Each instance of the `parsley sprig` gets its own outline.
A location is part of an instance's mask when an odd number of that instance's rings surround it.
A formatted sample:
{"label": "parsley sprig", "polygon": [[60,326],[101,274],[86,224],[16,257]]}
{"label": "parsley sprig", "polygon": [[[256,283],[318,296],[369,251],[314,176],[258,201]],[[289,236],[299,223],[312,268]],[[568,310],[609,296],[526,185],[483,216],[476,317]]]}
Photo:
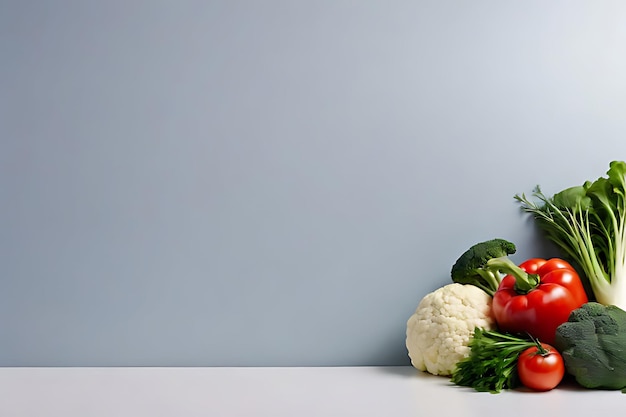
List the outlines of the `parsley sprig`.
{"label": "parsley sprig", "polygon": [[517,370],[517,361],[521,352],[527,348],[536,346],[536,341],[522,338],[508,334],[476,328],[472,337],[469,342],[470,352],[469,356],[458,362],[452,375],[451,381],[459,386],[473,387],[475,391],[497,393],[505,389],[511,389],[520,386]]}

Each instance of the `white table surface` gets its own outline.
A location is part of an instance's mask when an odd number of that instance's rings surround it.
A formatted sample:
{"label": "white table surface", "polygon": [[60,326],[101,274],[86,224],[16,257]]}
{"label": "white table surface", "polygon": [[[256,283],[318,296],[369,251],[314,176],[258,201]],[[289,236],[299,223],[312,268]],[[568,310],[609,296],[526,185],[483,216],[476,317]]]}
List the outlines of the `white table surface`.
{"label": "white table surface", "polygon": [[205,416],[228,417],[260,416],[283,417],[332,416],[386,417],[447,416],[526,416],[561,415],[571,417],[620,412],[626,408],[626,395],[618,391],[585,390],[571,383],[545,393],[518,391],[508,391],[497,394],[475,392],[471,389],[451,385],[448,378],[429,375],[408,367],[323,367],[289,368],[272,367],[246,368],[213,367],[197,368],[132,368],[55,368],[9,367],[0,369],[0,417],[41,417],[52,416],[75,417]]}

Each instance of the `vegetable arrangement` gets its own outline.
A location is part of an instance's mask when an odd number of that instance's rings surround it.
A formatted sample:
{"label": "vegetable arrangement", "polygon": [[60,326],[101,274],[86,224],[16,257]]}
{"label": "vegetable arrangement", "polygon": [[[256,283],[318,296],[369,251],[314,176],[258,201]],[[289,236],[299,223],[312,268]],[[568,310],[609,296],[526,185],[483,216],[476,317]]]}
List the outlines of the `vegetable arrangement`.
{"label": "vegetable arrangement", "polygon": [[563,251],[563,258],[531,258],[517,265],[508,257],[516,252],[515,244],[505,239],[497,238],[474,244],[457,259],[451,270],[452,283],[427,294],[407,322],[406,346],[413,366],[422,371],[449,377],[454,384],[492,393],[523,387],[535,391],[548,391],[558,386],[568,374],[583,388],[626,390],[626,162],[612,161],[606,177],[568,188],[547,198],[537,186],[533,194],[540,202],[532,202],[523,194],[514,196],[525,213],[530,213],[544,235]]}

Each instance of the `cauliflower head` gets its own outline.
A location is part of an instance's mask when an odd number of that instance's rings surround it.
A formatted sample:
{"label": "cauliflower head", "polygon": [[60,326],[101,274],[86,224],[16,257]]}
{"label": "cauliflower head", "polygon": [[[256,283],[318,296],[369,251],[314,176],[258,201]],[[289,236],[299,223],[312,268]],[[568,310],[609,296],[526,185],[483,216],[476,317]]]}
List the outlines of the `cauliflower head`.
{"label": "cauliflower head", "polygon": [[482,328],[486,330],[496,330],[496,323],[491,309],[492,297],[480,288],[469,284],[452,283],[444,286],[426,295],[420,302],[415,312],[407,321],[406,340],[406,345],[411,362],[415,368],[435,375],[450,376],[458,362],[469,355],[470,349],[468,345],[476,327]]}

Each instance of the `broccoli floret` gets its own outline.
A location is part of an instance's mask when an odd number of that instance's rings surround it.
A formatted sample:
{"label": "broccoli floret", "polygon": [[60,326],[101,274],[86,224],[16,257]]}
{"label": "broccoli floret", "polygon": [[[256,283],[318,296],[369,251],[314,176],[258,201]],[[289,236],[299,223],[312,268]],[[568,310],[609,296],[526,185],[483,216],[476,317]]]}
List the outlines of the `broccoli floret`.
{"label": "broccoli floret", "polygon": [[606,306],[595,302],[589,302],[572,312],[568,320],[557,328],[555,339],[555,346],[562,354],[567,372],[572,375],[581,386],[594,389],[626,389],[626,324],[626,312],[618,307],[613,305]]}
{"label": "broccoli floret", "polygon": [[492,296],[497,289],[501,280],[500,269],[492,263],[488,265],[490,259],[506,258],[507,256],[516,252],[516,247],[512,242],[499,238],[495,238],[490,240],[478,243],[471,247],[459,257],[453,266],[451,272],[451,277],[453,282],[463,284],[472,284],[482,289]]}

